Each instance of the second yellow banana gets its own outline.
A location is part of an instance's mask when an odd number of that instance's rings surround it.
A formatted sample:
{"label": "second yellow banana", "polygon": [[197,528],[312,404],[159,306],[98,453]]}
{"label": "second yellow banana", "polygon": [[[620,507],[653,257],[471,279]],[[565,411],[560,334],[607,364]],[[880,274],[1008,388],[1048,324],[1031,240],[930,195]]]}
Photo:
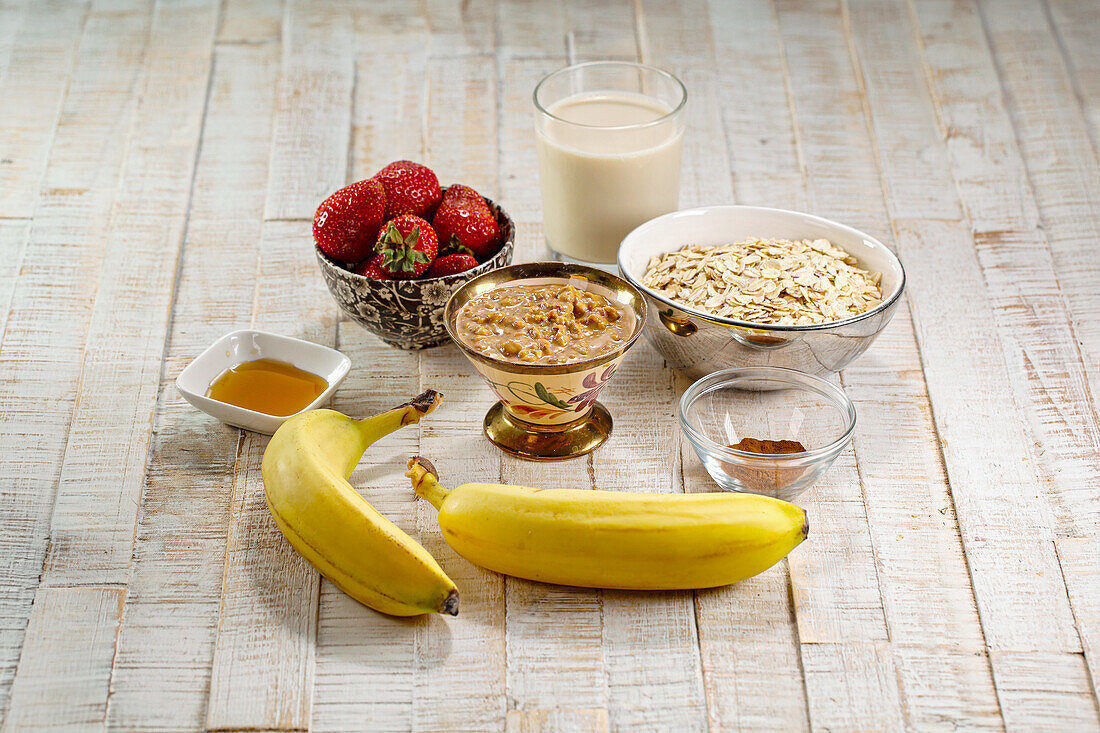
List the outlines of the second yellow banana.
{"label": "second yellow banana", "polygon": [[782,559],[808,535],[808,523],[804,511],[793,504],[758,495],[730,493],[660,494],[532,488],[508,485],[468,483],[449,491],[439,484],[430,463],[414,457],[407,472],[417,493],[439,509],[438,523],[447,542],[456,552],[477,565],[502,573],[538,581],[575,586],[646,590],[704,588],[730,584],[760,573]]}

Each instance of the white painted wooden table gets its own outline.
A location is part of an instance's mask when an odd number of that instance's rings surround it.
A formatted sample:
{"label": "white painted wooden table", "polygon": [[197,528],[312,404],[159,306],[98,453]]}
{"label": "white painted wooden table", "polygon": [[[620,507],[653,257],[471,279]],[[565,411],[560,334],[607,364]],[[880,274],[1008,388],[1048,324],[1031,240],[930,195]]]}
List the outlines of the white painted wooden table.
{"label": "white painted wooden table", "polygon": [[[1097,730],[1100,653],[1100,4],[1095,0],[631,0],[572,2],[162,0],[0,0],[0,709],[7,729],[492,730]],[[678,72],[691,92],[681,204],[744,202],[812,211],[864,229],[896,246],[910,273],[906,305],[871,350],[841,376],[861,415],[855,443],[805,499],[814,531],[784,564],[734,587],[693,593],[638,594],[551,587],[498,576],[468,565],[442,543],[431,508],[416,501],[400,471],[408,454],[430,455],[450,483],[477,480],[628,490],[699,491],[713,488],[677,431],[672,404],[686,385],[647,345],[636,347],[605,397],[617,419],[613,439],[591,459],[545,467],[502,458],[477,432],[491,395],[453,347],[406,353],[386,347],[337,312],[310,251],[310,215],[325,193],[407,156],[499,199],[519,224],[519,259],[544,257],[530,103],[534,82],[565,62],[567,44],[577,58],[637,58]],[[266,438],[222,426],[184,404],[171,384],[181,368],[219,334],[251,325],[336,345],[355,363],[333,406],[365,416],[432,386],[447,395],[439,413],[377,446],[353,480],[381,511],[419,538],[460,585],[462,615],[397,621],[359,606],[314,573],[283,541],[264,507],[259,465]]]}

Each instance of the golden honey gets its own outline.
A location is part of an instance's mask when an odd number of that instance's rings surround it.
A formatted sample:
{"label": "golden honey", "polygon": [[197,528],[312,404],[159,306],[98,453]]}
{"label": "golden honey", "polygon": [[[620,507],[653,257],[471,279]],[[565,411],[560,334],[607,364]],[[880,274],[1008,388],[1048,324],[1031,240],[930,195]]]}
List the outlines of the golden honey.
{"label": "golden honey", "polygon": [[278,417],[288,416],[297,413],[316,399],[328,386],[327,381],[317,375],[300,369],[288,363],[270,359],[261,359],[240,364],[224,372],[212,382],[206,393],[207,397],[240,407]]}

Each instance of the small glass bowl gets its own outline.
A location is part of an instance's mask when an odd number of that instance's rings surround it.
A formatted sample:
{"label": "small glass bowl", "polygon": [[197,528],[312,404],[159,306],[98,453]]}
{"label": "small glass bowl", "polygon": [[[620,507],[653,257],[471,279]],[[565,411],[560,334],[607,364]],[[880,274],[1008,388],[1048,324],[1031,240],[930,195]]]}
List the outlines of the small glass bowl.
{"label": "small glass bowl", "polygon": [[[851,441],[856,423],[856,408],[842,390],[824,379],[788,368],[760,366],[726,369],[701,378],[685,391],[679,403],[679,418],[682,428],[707,471],[723,490],[755,493],[791,501],[814,483]],[[754,453],[729,447],[744,439],[798,441],[806,449],[800,452],[777,454]]]}

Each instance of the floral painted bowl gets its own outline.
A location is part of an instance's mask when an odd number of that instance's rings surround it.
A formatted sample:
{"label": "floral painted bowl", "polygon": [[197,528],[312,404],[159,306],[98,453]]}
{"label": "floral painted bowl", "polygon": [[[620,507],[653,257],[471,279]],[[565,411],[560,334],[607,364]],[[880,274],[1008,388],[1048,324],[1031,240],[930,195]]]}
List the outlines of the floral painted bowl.
{"label": "floral painted bowl", "polygon": [[463,284],[478,276],[509,264],[514,252],[515,227],[512,220],[493,200],[485,200],[498,222],[503,244],[498,252],[475,268],[449,276],[406,280],[379,280],[356,274],[314,246],[322,274],[333,299],[348,316],[387,343],[405,349],[418,349],[446,343],[450,338],[444,323],[444,309],[453,292]]}
{"label": "floral painted bowl", "polygon": [[[484,425],[486,435],[496,445],[511,454],[535,460],[553,460],[583,455],[598,447],[610,434],[612,422],[609,412],[596,399],[644,328],[647,315],[647,305],[641,292],[625,280],[602,270],[578,264],[555,262],[535,262],[500,268],[474,278],[455,291],[446,308],[445,323],[450,335],[500,400],[487,413]],[[599,294],[624,307],[634,322],[628,337],[616,350],[581,361],[561,365],[518,363],[481,353],[463,342],[455,324],[458,312],[472,298],[502,286],[520,283],[582,283],[583,289]]]}

